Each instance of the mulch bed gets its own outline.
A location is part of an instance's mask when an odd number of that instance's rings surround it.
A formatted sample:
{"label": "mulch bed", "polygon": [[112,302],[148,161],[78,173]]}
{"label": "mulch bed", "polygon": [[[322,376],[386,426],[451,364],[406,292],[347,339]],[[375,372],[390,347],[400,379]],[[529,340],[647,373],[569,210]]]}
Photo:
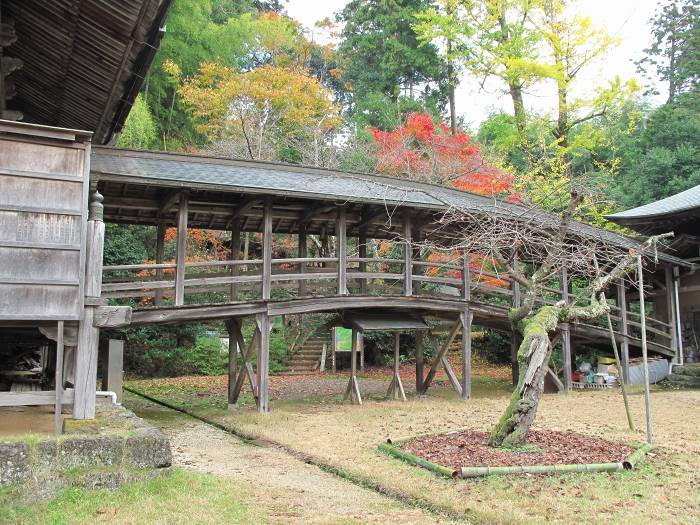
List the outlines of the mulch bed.
{"label": "mulch bed", "polygon": [[619,462],[625,459],[634,449],[625,445],[575,433],[543,430],[531,430],[528,439],[528,446],[532,451],[514,451],[493,448],[486,445],[488,433],[475,431],[462,431],[455,433],[424,436],[401,443],[400,447],[404,450],[434,463],[454,469],[473,466],[513,466],[567,464],[581,464]]}

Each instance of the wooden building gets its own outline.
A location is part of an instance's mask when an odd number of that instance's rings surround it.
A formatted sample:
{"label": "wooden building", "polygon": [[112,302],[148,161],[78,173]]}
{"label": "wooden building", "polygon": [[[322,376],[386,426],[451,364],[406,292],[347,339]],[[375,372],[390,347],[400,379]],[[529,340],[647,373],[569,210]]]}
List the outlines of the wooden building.
{"label": "wooden building", "polygon": [[674,237],[667,251],[689,263],[687,267],[665,268],[656,275],[658,286],[653,296],[656,311],[667,317],[677,317],[678,363],[700,361],[698,343],[700,336],[700,264],[700,184],[676,195],[608,216],[610,220],[646,235],[674,232]]}

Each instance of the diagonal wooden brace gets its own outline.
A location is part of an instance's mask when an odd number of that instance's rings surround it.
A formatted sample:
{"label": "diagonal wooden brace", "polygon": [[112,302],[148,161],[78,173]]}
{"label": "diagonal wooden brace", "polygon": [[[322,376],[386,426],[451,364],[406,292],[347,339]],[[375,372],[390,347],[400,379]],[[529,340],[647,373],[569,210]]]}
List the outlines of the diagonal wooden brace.
{"label": "diagonal wooden brace", "polygon": [[[455,321],[455,322],[443,345],[435,356],[428,374],[423,382],[423,388],[421,394],[425,394],[430,386],[437,372],[439,366],[443,363],[443,357],[445,362],[446,362],[445,354],[454,340],[461,326],[459,319]],[[460,384],[458,380],[456,384]],[[450,375],[448,371],[448,377]]]}

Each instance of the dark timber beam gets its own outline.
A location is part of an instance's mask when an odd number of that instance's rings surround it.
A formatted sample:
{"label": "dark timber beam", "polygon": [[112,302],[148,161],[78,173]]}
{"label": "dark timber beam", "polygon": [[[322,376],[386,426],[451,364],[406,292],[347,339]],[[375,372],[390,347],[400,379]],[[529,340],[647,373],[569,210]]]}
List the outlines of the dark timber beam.
{"label": "dark timber beam", "polygon": [[172,207],[179,201],[182,195],[182,192],[178,190],[171,190],[159,206],[158,211],[158,216],[161,216],[169,212]]}

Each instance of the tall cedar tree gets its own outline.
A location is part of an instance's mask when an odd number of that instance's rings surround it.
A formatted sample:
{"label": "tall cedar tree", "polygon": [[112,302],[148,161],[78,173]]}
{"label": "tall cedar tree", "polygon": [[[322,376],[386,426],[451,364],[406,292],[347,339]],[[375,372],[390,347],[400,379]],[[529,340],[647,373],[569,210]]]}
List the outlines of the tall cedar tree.
{"label": "tall cedar tree", "polygon": [[432,2],[428,0],[351,0],[337,16],[337,21],[344,24],[339,48],[343,69],[343,79],[354,93],[355,102],[371,94],[383,94],[396,103],[403,92],[410,97],[421,91],[425,94],[427,84],[435,84],[444,81],[446,73],[444,62],[440,58],[434,45],[421,45],[413,28],[416,14],[430,7]]}

